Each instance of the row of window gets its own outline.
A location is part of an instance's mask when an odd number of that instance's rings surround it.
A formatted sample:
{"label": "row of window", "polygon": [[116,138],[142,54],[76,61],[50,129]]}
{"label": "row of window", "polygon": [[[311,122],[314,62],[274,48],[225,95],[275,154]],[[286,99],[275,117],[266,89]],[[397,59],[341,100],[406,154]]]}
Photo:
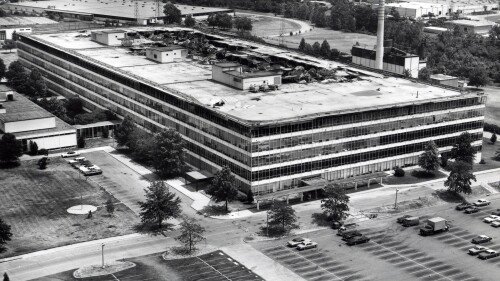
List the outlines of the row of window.
{"label": "row of window", "polygon": [[372,134],[387,131],[391,131],[421,126],[471,118],[482,116],[484,115],[484,108],[478,109],[441,114],[440,114],[410,119],[400,120],[396,121],[349,128],[303,135],[283,138],[255,143],[252,143],[252,152],[259,152],[285,148],[308,144],[323,142],[327,141]]}
{"label": "row of window", "polygon": [[281,163],[291,161],[316,157],[323,155],[329,155],[347,151],[351,151],[365,148],[397,143],[431,137],[449,134],[482,128],[484,125],[483,121],[477,121],[473,122],[469,122],[415,131],[401,133],[384,136],[379,136],[365,139],[334,144],[318,147],[279,153],[252,158],[252,167]]}

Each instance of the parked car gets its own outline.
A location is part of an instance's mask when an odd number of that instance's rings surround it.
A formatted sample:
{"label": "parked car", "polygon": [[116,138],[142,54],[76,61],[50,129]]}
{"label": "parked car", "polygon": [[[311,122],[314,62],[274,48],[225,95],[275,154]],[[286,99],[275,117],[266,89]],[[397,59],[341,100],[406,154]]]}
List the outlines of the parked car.
{"label": "parked car", "polygon": [[362,235],[359,231],[355,230],[353,231],[347,232],[342,235],[342,240],[347,241],[352,238],[358,236],[362,236]]}
{"label": "parked car", "polygon": [[338,228],[342,227],[343,223],[342,221],[336,221],[332,222],[332,226],[331,224],[332,229],[340,229]]}
{"label": "parked car", "polygon": [[500,209],[497,209],[491,213],[493,215],[500,216]]}
{"label": "parked car", "polygon": [[410,217],[403,220],[402,225],[406,227],[419,225],[420,222],[419,217]]}
{"label": "parked car", "polygon": [[81,155],[77,152],[73,151],[67,151],[69,152],[62,153],[61,156],[62,158],[75,157]]}
{"label": "parked car", "polygon": [[492,222],[500,220],[500,216],[492,215],[489,216],[483,219],[483,222],[488,223],[492,223]]}
{"label": "parked car", "polygon": [[311,241],[306,241],[300,244],[296,247],[299,251],[313,248],[317,248],[318,243]]}
{"label": "parked car", "polygon": [[496,228],[500,227],[500,221],[495,221],[490,224],[491,226]]}
{"label": "parked car", "polygon": [[351,223],[349,224],[345,224],[338,229],[337,234],[338,236],[342,236],[345,232],[352,231],[356,229],[357,225],[356,223]]}
{"label": "parked car", "polygon": [[462,211],[472,206],[472,204],[465,202],[464,203],[460,203],[462,204],[456,206],[455,209],[459,211]]}
{"label": "parked car", "polygon": [[479,209],[477,207],[473,206],[474,207],[470,207],[466,209],[465,209],[464,213],[468,214],[475,213],[479,212]]}
{"label": "parked car", "polygon": [[308,242],[312,241],[306,238],[300,237],[296,238],[295,238],[290,241],[287,242],[287,245],[291,247],[295,247],[300,244],[304,242]]}
{"label": "parked car", "polygon": [[488,242],[492,240],[492,238],[488,236],[484,235],[480,235],[476,237],[471,240],[472,243],[475,244],[479,244]]}
{"label": "parked car", "polygon": [[371,239],[366,236],[356,236],[348,240],[346,244],[350,246],[358,244],[368,243],[366,242],[371,241],[369,240]]}
{"label": "parked car", "polygon": [[413,217],[410,215],[405,215],[401,217],[398,217],[397,219],[397,223],[403,223],[403,221],[407,218]]}
{"label": "parked car", "polygon": [[479,207],[490,205],[491,202],[487,200],[483,199],[478,199],[477,201],[473,203],[474,206]]}
{"label": "parked car", "polygon": [[489,248],[482,246],[476,245],[478,246],[476,246],[472,248],[468,249],[468,254],[473,255],[478,255],[478,254],[487,250],[489,250]]}
{"label": "parked car", "polygon": [[479,254],[478,257],[479,259],[483,259],[484,260],[500,256],[500,253],[494,250],[489,249]]}

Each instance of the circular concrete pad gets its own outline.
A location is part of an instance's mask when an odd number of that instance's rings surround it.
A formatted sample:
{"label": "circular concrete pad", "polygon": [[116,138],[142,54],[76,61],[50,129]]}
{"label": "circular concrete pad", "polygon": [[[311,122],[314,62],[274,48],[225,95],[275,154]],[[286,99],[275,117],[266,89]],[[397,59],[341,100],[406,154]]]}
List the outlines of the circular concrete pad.
{"label": "circular concrete pad", "polygon": [[93,214],[97,209],[97,207],[90,205],[77,205],[67,209],[67,211],[68,213],[73,214],[88,214],[91,210]]}

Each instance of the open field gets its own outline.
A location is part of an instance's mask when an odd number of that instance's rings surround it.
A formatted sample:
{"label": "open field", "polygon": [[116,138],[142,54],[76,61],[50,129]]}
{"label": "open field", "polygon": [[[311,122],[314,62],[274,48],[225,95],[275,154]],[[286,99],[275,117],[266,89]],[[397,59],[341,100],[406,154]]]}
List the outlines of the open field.
{"label": "open field", "polygon": [[252,34],[262,37],[267,36],[273,36],[281,34],[281,24],[283,24],[283,33],[287,35],[291,32],[296,32],[300,29],[300,25],[292,21],[285,19],[283,20],[276,18],[256,16],[251,17],[253,25]]}
{"label": "open field", "polygon": [[[313,30],[299,35],[289,36],[284,36],[283,40],[285,45],[292,48],[298,48],[299,44],[303,37],[307,43],[312,44],[317,41],[321,44],[326,39],[331,47],[343,52],[349,53],[352,47],[357,41],[361,45],[373,46],[376,42],[376,36],[357,33],[347,33],[324,28],[314,28]],[[278,45],[280,38],[274,37],[272,38],[264,38],[267,42]],[[279,27],[279,22],[275,26]]]}
{"label": "open field", "polygon": [[[500,267],[500,256],[484,262],[473,256],[467,255],[467,249],[474,247],[469,240],[476,236],[482,234],[493,237],[493,241],[483,245],[496,250],[500,250],[498,230],[483,222],[482,218],[488,216],[493,209],[500,207],[500,200],[494,199],[491,206],[483,207],[479,213],[469,215],[454,210],[455,204],[443,204],[419,209],[406,214],[420,216],[420,225],[413,227],[403,227],[395,222],[397,214],[391,217],[372,220],[360,223],[358,230],[371,239],[368,243],[354,246],[347,246],[332,228],[302,235],[318,243],[318,248],[299,252],[295,249],[284,246],[286,242],[292,238],[272,241],[250,243],[254,247],[307,280],[420,280],[424,281],[439,280],[458,280],[469,281],[478,280],[489,281],[498,280],[498,271]],[[425,238],[417,234],[420,228],[426,219],[436,216],[444,217],[451,225],[450,231]]]}
{"label": "open field", "polygon": [[[131,210],[113,198],[116,203],[114,216],[109,216],[103,205],[110,196],[106,191],[89,182],[61,158],[52,158],[46,170],[38,170],[35,161],[24,161],[21,166],[15,168],[0,170],[0,181],[2,185],[2,196],[0,196],[0,213],[5,221],[12,226],[11,232],[13,233],[12,241],[8,242],[6,251],[0,255],[1,258],[69,244],[133,233],[132,227],[140,221]],[[91,219],[87,219],[87,215],[69,215],[66,210],[70,207],[80,204],[82,198],[83,203],[99,207]]]}
{"label": "open field", "polygon": [[482,88],[488,96],[486,107],[485,122],[487,123],[494,124],[500,126],[500,87],[496,87],[491,86]]}
{"label": "open field", "polygon": [[200,280],[209,281],[227,280],[242,281],[263,281],[263,279],[221,251],[217,251],[206,254],[196,257],[174,260],[164,261],[161,255],[155,254],[126,260],[136,263],[136,267],[112,274],[98,277],[75,279],[72,274],[74,270],[61,273],[37,279],[35,280],[42,281],[69,280],[96,281],[121,280],[162,281]]}

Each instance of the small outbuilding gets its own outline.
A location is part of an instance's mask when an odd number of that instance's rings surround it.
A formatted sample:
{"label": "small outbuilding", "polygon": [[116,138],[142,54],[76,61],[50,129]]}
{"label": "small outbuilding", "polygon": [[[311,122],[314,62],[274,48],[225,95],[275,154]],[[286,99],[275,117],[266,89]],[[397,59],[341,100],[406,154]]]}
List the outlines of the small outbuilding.
{"label": "small outbuilding", "polygon": [[433,84],[436,84],[449,86],[454,87],[458,87],[459,83],[458,82],[458,77],[451,76],[442,74],[433,74],[435,75],[431,75],[430,78]]}
{"label": "small outbuilding", "polygon": [[253,85],[260,85],[264,84],[269,85],[282,85],[282,79],[281,74],[273,72],[267,71],[244,72],[242,65],[237,63],[230,62],[228,63],[217,63],[212,66],[212,79],[221,83],[243,90],[247,90]]}
{"label": "small outbuilding", "polygon": [[162,63],[167,63],[174,62],[178,60],[184,59],[187,57],[188,51],[187,49],[181,46],[167,46],[169,47],[164,47],[150,48],[146,49],[146,57],[157,62]]}
{"label": "small outbuilding", "polygon": [[91,40],[95,41],[102,44],[109,46],[120,46],[122,42],[126,35],[126,31],[124,30],[116,29],[118,30],[102,30],[92,31],[91,34]]}

